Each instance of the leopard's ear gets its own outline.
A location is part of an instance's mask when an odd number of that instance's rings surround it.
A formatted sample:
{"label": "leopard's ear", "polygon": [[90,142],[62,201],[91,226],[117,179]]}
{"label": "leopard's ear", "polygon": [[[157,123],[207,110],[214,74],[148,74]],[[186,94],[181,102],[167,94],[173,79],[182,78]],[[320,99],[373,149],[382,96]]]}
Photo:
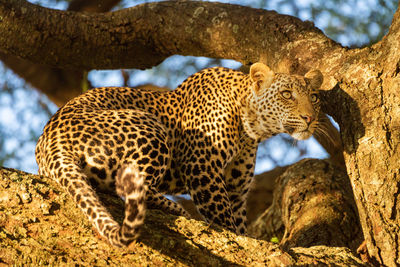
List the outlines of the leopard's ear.
{"label": "leopard's ear", "polygon": [[323,82],[323,77],[322,73],[318,70],[310,70],[310,71],[306,73],[304,77],[306,78],[311,86],[311,88],[316,90],[319,89]]}
{"label": "leopard's ear", "polygon": [[250,68],[250,77],[254,84],[254,88],[255,94],[259,92],[261,88],[267,88],[272,84],[275,74],[269,67],[262,63],[257,63],[253,64]]}

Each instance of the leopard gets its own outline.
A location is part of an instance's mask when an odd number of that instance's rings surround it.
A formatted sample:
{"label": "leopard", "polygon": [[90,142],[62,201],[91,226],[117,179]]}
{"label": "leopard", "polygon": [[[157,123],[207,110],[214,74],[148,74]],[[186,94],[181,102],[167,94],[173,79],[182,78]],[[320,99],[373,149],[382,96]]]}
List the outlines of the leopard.
{"label": "leopard", "polygon": [[[289,74],[275,72],[262,62],[252,64],[248,73],[222,67],[207,68],[192,75],[175,89],[166,92],[126,87],[108,87],[94,88],[70,100],[51,117],[37,143],[35,153],[40,175],[52,178],[66,190],[94,227],[108,242],[117,247],[125,247],[138,238],[148,209],[159,209],[168,213],[189,218],[190,214],[168,196],[188,194],[205,221],[242,235],[246,235],[246,200],[254,174],[257,150],[259,142],[281,133],[285,133],[300,141],[311,137],[319,125],[320,104],[319,89],[323,81],[323,74],[318,70],[310,70],[305,75]],[[99,198],[99,192],[119,195],[124,201],[124,218],[121,225],[112,217]]]}

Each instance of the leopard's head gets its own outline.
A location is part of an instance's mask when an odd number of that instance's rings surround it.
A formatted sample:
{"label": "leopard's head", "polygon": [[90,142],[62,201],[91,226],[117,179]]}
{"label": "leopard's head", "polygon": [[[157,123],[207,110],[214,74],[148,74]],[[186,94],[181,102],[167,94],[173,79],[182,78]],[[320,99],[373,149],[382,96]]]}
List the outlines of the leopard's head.
{"label": "leopard's head", "polygon": [[247,133],[252,137],[256,139],[264,139],[279,133],[286,133],[299,140],[303,140],[311,137],[314,132],[318,127],[320,114],[320,103],[318,95],[318,91],[323,81],[323,76],[319,70],[314,70],[310,71],[303,76],[279,73],[275,73],[265,65],[261,63],[256,63],[251,66],[250,73],[252,95],[251,94],[247,111],[248,115],[244,122],[244,126]]}

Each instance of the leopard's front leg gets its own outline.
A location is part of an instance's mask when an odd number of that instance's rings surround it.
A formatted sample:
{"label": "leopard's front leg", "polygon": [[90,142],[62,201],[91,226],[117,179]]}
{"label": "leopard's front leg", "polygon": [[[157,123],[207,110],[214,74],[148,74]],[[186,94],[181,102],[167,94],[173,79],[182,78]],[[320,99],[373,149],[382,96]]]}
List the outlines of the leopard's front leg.
{"label": "leopard's front leg", "polygon": [[224,176],[226,181],[228,194],[231,205],[235,223],[237,227],[237,234],[247,234],[247,195],[254,177],[254,171],[257,149],[257,144],[254,139],[249,139],[244,141],[239,152],[229,164],[225,170]]}
{"label": "leopard's front leg", "polygon": [[225,183],[223,177],[223,173],[222,169],[214,168],[206,168],[203,170],[202,165],[187,163],[184,168],[191,170],[190,178],[186,177],[186,186],[191,197],[201,215],[210,223],[215,223],[224,227],[232,231],[237,232],[237,228],[235,223],[231,205]]}
{"label": "leopard's front leg", "polygon": [[[218,224],[237,233],[240,233],[235,217],[233,209],[233,203],[230,195],[226,178],[224,177],[225,169],[240,150],[239,139],[239,134],[235,135],[237,126],[228,125],[223,128],[216,127],[214,124],[204,123],[204,125],[196,126],[202,129],[205,128],[215,129],[214,131],[205,133],[203,130],[195,129],[188,131],[182,145],[180,161],[180,174],[184,178],[187,191],[190,195],[198,210],[208,222]],[[231,139],[238,139],[236,143]]]}

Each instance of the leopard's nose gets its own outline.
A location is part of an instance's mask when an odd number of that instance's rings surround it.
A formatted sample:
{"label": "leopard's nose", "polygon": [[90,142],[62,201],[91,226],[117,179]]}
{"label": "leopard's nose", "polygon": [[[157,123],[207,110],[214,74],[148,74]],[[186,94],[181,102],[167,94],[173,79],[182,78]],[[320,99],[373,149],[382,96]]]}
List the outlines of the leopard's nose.
{"label": "leopard's nose", "polygon": [[300,115],[300,116],[309,126],[315,119],[315,117],[310,115]]}

